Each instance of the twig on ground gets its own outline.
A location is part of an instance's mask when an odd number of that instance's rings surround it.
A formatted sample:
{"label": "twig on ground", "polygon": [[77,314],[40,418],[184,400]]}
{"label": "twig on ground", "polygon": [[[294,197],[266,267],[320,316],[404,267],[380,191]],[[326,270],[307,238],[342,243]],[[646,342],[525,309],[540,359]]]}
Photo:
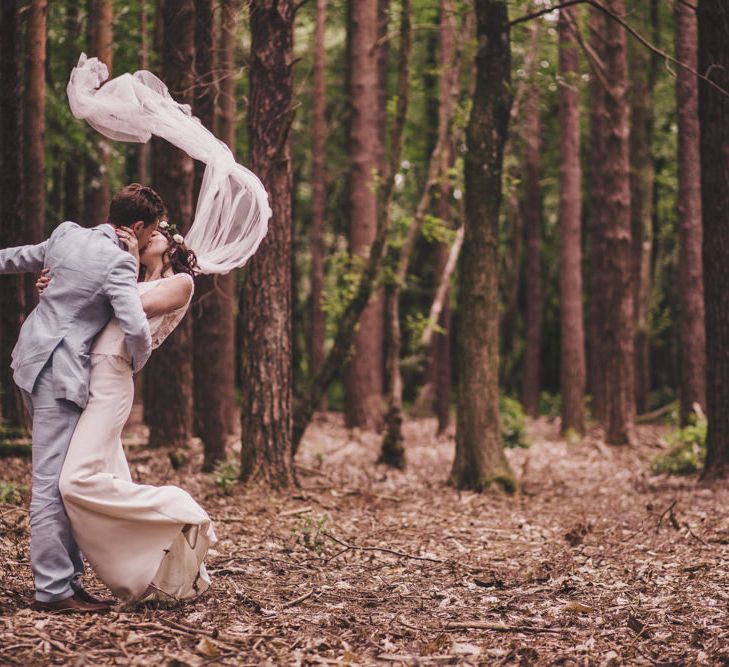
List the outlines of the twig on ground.
{"label": "twig on ground", "polygon": [[538,633],[560,634],[564,630],[553,628],[526,626],[522,626],[499,624],[477,621],[469,621],[465,622],[449,622],[445,624],[444,629],[466,629],[489,630],[499,632],[515,632]]}
{"label": "twig on ground", "polygon": [[387,553],[397,556],[417,560],[441,563],[449,562],[446,560],[409,554],[382,547],[365,547],[353,545],[343,541],[337,538],[330,533],[322,530],[322,534],[337,543],[346,548],[345,551],[348,550],[373,551]]}
{"label": "twig on ground", "polygon": [[304,601],[313,595],[315,589],[311,589],[311,590],[296,598],[283,604],[283,608],[288,608],[296,605]]}
{"label": "twig on ground", "polygon": [[307,507],[297,508],[293,509],[284,511],[279,513],[279,517],[285,517],[308,513],[314,509],[310,506],[305,506]]}

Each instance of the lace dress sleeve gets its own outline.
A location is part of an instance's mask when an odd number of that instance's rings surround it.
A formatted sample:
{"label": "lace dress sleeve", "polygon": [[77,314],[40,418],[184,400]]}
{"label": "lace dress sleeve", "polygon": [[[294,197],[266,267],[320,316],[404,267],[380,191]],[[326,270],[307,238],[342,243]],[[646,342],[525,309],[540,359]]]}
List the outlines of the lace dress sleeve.
{"label": "lace dress sleeve", "polygon": [[183,277],[189,280],[192,286],[192,290],[187,303],[182,307],[169,313],[152,318],[149,323],[152,336],[152,347],[155,349],[160,346],[169,335],[170,335],[183,319],[189,307],[194,291],[194,280],[189,274],[181,273],[167,279],[176,279]]}

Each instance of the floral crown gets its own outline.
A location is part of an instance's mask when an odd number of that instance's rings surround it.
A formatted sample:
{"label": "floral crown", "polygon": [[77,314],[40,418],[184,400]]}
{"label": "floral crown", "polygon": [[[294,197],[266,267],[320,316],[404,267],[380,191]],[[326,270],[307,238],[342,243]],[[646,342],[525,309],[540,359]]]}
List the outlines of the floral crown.
{"label": "floral crown", "polygon": [[162,220],[159,224],[159,228],[163,230],[169,234],[174,242],[179,245],[184,245],[184,238],[179,232],[175,223],[171,223],[166,220]]}

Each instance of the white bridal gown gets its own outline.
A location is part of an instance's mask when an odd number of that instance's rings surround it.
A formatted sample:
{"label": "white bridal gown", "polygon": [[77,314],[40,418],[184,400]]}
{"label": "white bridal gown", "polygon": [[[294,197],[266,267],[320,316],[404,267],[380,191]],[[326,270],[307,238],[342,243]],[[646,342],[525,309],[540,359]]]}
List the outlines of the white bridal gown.
{"label": "white bridal gown", "polygon": [[[155,597],[162,600],[189,599],[205,591],[211,583],[203,562],[209,546],[217,541],[209,516],[187,492],[176,486],[154,486],[133,483],[121,441],[122,429],[130,413],[133,400],[133,376],[123,334],[116,319],[112,319],[95,341],[91,351],[90,396],[71,441],[62,471],[59,485],[74,536],[81,550],[99,577],[117,597],[126,602]],[[153,347],[158,347],[180,322],[190,302],[186,306],[176,311],[150,319]],[[161,280],[138,284],[141,293],[154,289]],[[186,273],[162,280],[193,280]],[[150,584],[154,593],[149,595]]]}

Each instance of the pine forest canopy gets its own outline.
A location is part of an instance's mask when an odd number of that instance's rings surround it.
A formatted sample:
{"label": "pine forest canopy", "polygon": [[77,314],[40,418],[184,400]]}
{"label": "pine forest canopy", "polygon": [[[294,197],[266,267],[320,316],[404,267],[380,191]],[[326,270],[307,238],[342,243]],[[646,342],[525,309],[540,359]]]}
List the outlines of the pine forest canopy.
{"label": "pine forest canopy", "polygon": [[[566,2],[499,0],[268,0],[90,1],[4,0],[0,20],[0,247],[40,241],[65,219],[91,226],[105,222],[110,194],[128,182],[143,181],[159,191],[176,223],[186,231],[193,220],[202,167],[160,138],[141,146],[108,140],[71,116],[64,89],[81,51],[106,63],[112,76],[147,68],[264,182],[273,212],[269,233],[246,268],[230,276],[201,279],[190,315],[160,351],[139,385],[152,445],[185,445],[194,434],[205,442],[207,471],[226,459],[229,439],[242,431],[241,477],[285,487],[297,481],[292,458],[316,410],[343,411],[346,425],[383,432],[382,462],[403,467],[408,459],[401,426],[404,414],[437,415],[439,432],[447,432],[454,408],[456,452],[451,481],[461,487],[516,486],[503,450],[513,397],[529,415],[560,416],[563,432],[582,434],[590,423],[602,427],[609,444],[633,443],[636,417],[677,402],[682,425],[705,412],[709,421],[706,477],[725,476],[729,468],[726,343],[727,172],[729,11],[721,1],[613,0]],[[1,278],[0,378],[2,420],[22,428],[25,416],[9,372],[10,353],[24,317],[36,302],[33,279]]]}

